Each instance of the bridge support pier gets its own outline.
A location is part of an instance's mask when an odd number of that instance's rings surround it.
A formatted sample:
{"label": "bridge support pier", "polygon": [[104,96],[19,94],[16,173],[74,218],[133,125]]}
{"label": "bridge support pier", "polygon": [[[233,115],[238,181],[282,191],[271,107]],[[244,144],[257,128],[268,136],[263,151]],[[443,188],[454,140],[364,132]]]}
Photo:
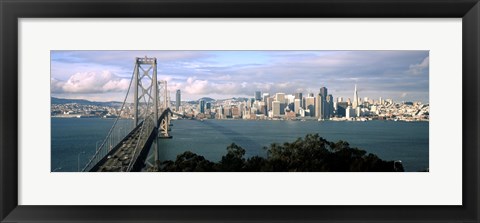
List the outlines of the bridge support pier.
{"label": "bridge support pier", "polygon": [[170,119],[169,115],[166,115],[162,120],[160,124],[159,138],[172,138],[172,137],[169,133],[170,123]]}

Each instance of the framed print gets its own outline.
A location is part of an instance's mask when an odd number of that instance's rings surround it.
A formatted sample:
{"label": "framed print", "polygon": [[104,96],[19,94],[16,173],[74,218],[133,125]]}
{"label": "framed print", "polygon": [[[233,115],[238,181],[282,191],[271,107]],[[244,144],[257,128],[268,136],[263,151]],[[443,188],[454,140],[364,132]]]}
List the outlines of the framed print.
{"label": "framed print", "polygon": [[447,1],[299,1],[244,2],[228,1],[100,1],[1,1],[1,124],[1,193],[0,214],[2,222],[99,221],[131,222],[200,221],[227,221],[412,222],[478,222],[479,198],[478,107],[479,5],[477,0],[455,2]]}

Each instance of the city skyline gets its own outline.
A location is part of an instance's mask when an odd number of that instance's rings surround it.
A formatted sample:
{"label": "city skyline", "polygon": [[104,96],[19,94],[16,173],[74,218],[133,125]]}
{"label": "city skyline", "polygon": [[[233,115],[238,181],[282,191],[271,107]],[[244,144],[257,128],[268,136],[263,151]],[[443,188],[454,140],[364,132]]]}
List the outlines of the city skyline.
{"label": "city skyline", "polygon": [[172,99],[175,100],[175,93],[178,88],[181,92],[182,101],[198,100],[203,97],[210,97],[216,99],[223,99],[235,97],[244,97],[253,98],[256,91],[273,94],[280,92],[288,94],[302,93],[306,95],[310,93],[318,95],[320,87],[327,86],[333,97],[352,98],[352,88],[357,84],[359,97],[380,98],[390,98],[396,101],[420,101],[428,104],[429,55],[428,51],[51,51],[51,88],[52,96],[61,98],[84,99],[95,101],[122,101],[129,85],[135,57],[154,56],[158,61],[158,80],[167,80]]}

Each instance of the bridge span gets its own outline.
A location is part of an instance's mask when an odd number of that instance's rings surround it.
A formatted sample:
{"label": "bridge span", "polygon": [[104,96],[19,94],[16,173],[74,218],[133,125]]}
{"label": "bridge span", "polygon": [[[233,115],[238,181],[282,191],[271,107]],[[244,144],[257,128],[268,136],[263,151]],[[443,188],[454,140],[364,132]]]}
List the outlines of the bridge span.
{"label": "bridge span", "polygon": [[[152,148],[152,145],[155,145],[154,141],[158,138],[169,138],[173,137],[168,134],[169,122],[168,120],[163,127],[162,125],[153,128],[146,134],[143,133],[145,129],[142,129],[142,123],[136,127],[126,136],[102,159],[91,169],[88,171],[93,172],[140,172],[146,165],[147,157],[151,149],[156,150],[160,148]],[[160,117],[159,122],[160,124],[164,120],[168,119],[170,109],[166,109]]]}
{"label": "bridge span", "polygon": [[[146,57],[142,58],[137,57],[135,60],[135,65],[130,84],[118,116],[110,130],[100,146],[86,165],[82,170],[88,172],[125,172],[148,171],[154,171],[158,170],[159,164],[159,145],[158,140],[164,138],[171,138],[168,132],[172,113],[169,107],[169,99],[167,87],[167,82],[163,80],[157,81],[157,62],[156,58],[150,58]],[[130,94],[131,90],[133,91],[133,118],[134,126],[129,133],[124,136],[119,136],[118,133],[123,128],[116,125],[122,114],[131,114],[132,107],[127,108],[126,101]]]}

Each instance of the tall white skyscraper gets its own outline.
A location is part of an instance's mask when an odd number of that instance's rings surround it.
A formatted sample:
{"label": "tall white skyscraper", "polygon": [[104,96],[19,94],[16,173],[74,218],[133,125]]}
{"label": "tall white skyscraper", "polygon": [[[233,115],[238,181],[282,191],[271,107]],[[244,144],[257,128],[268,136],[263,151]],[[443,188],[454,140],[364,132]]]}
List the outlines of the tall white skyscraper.
{"label": "tall white skyscraper", "polygon": [[359,106],[359,98],[357,92],[357,86],[355,83],[354,98],[353,96],[352,108],[355,109]]}

